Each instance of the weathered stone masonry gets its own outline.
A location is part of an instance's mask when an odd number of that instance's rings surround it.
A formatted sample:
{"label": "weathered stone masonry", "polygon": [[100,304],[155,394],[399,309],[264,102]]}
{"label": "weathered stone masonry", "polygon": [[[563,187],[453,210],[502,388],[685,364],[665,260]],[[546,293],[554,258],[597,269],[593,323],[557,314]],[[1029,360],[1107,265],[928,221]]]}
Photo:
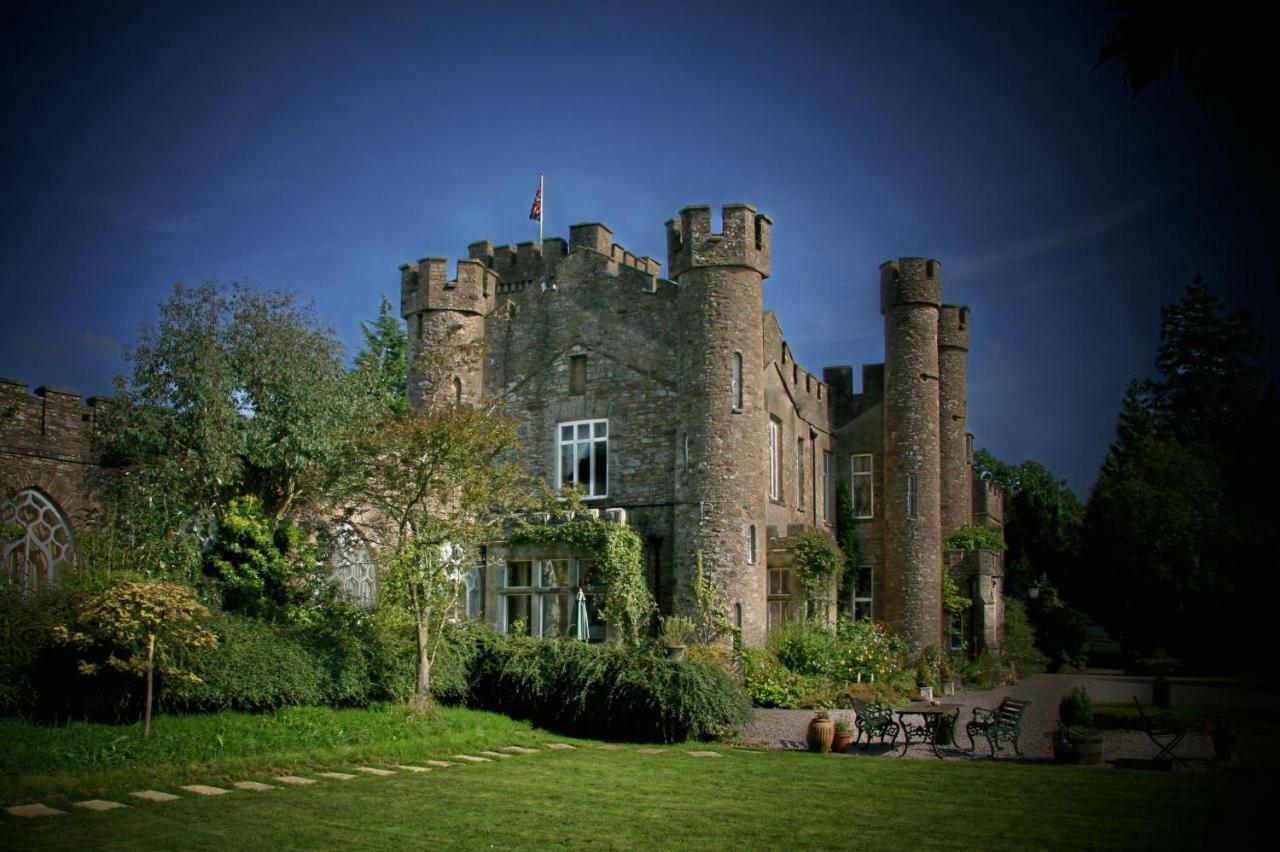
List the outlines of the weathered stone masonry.
{"label": "weathered stone masonry", "polygon": [[[489,344],[483,364],[457,374],[454,390],[463,401],[497,400],[522,414],[522,458],[554,486],[562,483],[565,424],[607,429],[607,484],[595,481],[588,506],[621,508],[644,539],[650,580],[663,612],[686,610],[697,553],[721,584],[746,642],[759,644],[772,623],[801,613],[795,586],[776,569],[787,565],[786,533],[806,526],[834,532],[836,482],[851,482],[850,457],[864,453],[873,458],[874,511],[856,525],[863,556],[873,576],[872,611],[921,646],[942,642],[941,581],[943,537],[974,519],[965,398],[969,310],[942,304],[938,261],[906,257],[882,266],[881,281],[886,333],[886,364],[864,367],[862,393],[854,394],[851,367],[826,368],[821,378],[797,365],[774,315],[762,308],[763,280],[770,274],[771,220],[746,204],[725,205],[722,233],[712,233],[709,206],[689,206],[667,224],[669,280],[654,258],[639,258],[613,242],[613,232],[598,222],[571,226],[569,238],[495,247],[488,241],[473,243],[450,281],[445,260],[431,257],[402,267],[402,312],[409,325],[412,355],[440,342],[447,331]],[[998,642],[998,607],[975,601],[971,638],[983,648]],[[956,558],[954,571],[970,586],[977,573],[999,585],[999,554],[987,554],[981,566]],[[485,618],[501,628],[501,576],[485,577]],[[998,524],[998,510],[983,517]]]}

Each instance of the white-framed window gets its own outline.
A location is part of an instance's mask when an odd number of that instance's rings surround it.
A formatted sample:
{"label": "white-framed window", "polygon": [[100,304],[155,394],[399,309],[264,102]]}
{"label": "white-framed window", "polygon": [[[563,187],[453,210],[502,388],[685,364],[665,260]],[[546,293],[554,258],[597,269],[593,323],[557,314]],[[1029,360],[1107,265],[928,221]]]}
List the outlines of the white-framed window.
{"label": "white-framed window", "polygon": [[605,497],[608,492],[608,420],[590,420],[562,423],[557,426],[558,463],[557,488],[576,485],[582,488],[585,498]]}
{"label": "white-framed window", "polygon": [[872,618],[873,600],[873,584],[872,565],[868,563],[861,563],[856,569],[849,593],[850,609],[854,620]]}
{"label": "white-framed window", "polygon": [[584,594],[588,637],[590,642],[603,642],[606,637],[606,627],[602,614],[604,588],[594,582],[589,561],[574,559],[513,560],[506,564],[503,586],[499,591],[501,629],[505,635],[521,635],[548,638],[577,636],[579,616],[577,593],[580,587]]}
{"label": "white-framed window", "polygon": [[772,630],[784,624],[793,618],[793,598],[794,598],[792,573],[789,567],[775,567],[771,566],[768,571],[768,593],[767,597],[768,613],[767,629]]}
{"label": "white-framed window", "polygon": [[780,473],[781,453],[781,435],[782,423],[776,418],[771,416],[769,424],[769,497],[774,500],[780,500],[780,489],[781,477]]}
{"label": "white-framed window", "polygon": [[731,394],[732,406],[735,411],[743,409],[743,357],[739,351],[732,354],[731,367],[732,376],[731,381]]}
{"label": "white-framed window", "polygon": [[915,473],[908,473],[906,479],[906,514],[909,519],[917,519],[918,515],[917,481]]}
{"label": "white-framed window", "polygon": [[865,519],[874,517],[873,454],[857,454],[852,456],[851,462],[852,474],[852,494],[854,514],[854,518]]}
{"label": "white-framed window", "polygon": [[822,458],[822,514],[824,521],[830,523],[832,519],[832,463],[833,454],[829,451],[823,451]]}
{"label": "white-framed window", "polygon": [[748,564],[756,564],[757,560],[757,530],[755,525],[749,525],[748,532],[748,545],[747,558]]}

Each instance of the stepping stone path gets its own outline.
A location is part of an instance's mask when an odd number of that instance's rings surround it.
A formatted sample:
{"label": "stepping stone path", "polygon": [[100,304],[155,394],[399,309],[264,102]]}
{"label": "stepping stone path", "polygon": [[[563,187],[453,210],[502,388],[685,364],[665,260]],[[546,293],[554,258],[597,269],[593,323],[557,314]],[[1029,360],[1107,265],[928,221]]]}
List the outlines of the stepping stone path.
{"label": "stepping stone path", "polygon": [[718,758],[722,756],[721,754],[713,751],[688,751],[689,756],[697,758]]}
{"label": "stepping stone path", "polygon": [[274,780],[287,785],[298,786],[311,785],[317,783],[314,779],[307,778],[290,775],[274,777]]}
{"label": "stepping stone path", "polygon": [[[475,764],[491,762],[493,758],[508,760],[515,754],[538,754],[542,749],[517,746],[504,746],[498,751],[482,750],[479,756],[463,754],[454,755],[454,760]],[[62,815],[67,812],[38,803],[26,805],[6,807],[5,811],[11,815],[26,818]],[[94,811],[102,811],[131,807],[122,803],[97,799],[74,802],[74,806]],[[164,802],[178,800],[180,796],[153,790],[129,792],[130,796],[149,802]],[[233,791],[210,785],[182,785],[181,789],[203,796],[220,796]],[[430,766],[397,765],[396,769],[417,773],[430,771],[430,767],[447,767],[458,765],[453,762],[433,759],[425,761]],[[232,786],[240,790],[261,791],[281,789],[275,785],[250,780],[234,782]],[[284,775],[272,778],[281,785],[305,786],[319,783],[314,779],[292,775]],[[356,772],[382,777],[396,775],[394,770],[371,767],[355,767]],[[359,777],[354,774],[339,772],[319,772],[318,777],[345,781]],[[555,750],[573,750],[577,747],[566,743],[547,743],[545,748]],[[707,751],[687,752],[693,757],[720,757],[720,753]],[[643,748],[635,750],[641,754],[662,754],[668,750],[659,748]],[[598,748],[609,751],[624,751],[624,746],[616,744],[603,744]]]}
{"label": "stepping stone path", "polygon": [[625,746],[617,744],[603,744],[597,747],[601,750],[612,751],[620,751],[625,750]]}
{"label": "stepping stone path", "polygon": [[657,755],[666,753],[667,749],[657,748],[641,748],[636,750],[636,754],[651,755]]}
{"label": "stepping stone path", "polygon": [[95,799],[72,803],[77,807],[95,811],[102,811],[130,807],[117,802]]}
{"label": "stepping stone path", "polygon": [[40,802],[27,805],[7,807],[5,810],[11,815],[16,816],[30,818],[42,816],[53,816],[65,814],[67,812],[46,806]]}
{"label": "stepping stone path", "polygon": [[232,791],[213,786],[195,784],[197,785],[185,785],[180,788],[203,796],[216,796],[225,794]]}

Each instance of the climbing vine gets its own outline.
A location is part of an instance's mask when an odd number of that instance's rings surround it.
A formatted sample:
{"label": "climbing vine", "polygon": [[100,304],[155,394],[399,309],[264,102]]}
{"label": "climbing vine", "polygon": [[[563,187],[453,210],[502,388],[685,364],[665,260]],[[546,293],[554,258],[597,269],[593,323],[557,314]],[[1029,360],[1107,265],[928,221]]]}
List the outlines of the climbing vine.
{"label": "climbing vine", "polygon": [[988,525],[966,526],[959,529],[946,538],[943,543],[943,550],[960,550],[964,551],[983,550],[997,550],[1002,551],[1006,549],[1006,545],[999,527]]}
{"label": "climbing vine", "polygon": [[792,567],[809,601],[814,604],[813,613],[815,617],[820,615],[819,608],[828,605],[831,599],[831,585],[844,563],[844,557],[834,540],[829,536],[814,530],[805,530],[789,535],[788,540],[792,556]]}
{"label": "climbing vine", "polygon": [[842,574],[840,587],[845,590],[856,583],[856,573],[860,564],[860,557],[858,541],[854,531],[856,523],[849,486],[845,483],[840,483],[836,490],[836,507],[837,541],[845,557],[845,569]]}
{"label": "climbing vine", "polygon": [[517,528],[510,539],[513,544],[562,545],[590,555],[594,574],[604,587],[603,617],[610,624],[621,629],[628,642],[635,643],[646,626],[656,607],[643,572],[641,538],[630,528],[621,524],[591,519],[575,519],[565,523],[553,525],[526,524]]}

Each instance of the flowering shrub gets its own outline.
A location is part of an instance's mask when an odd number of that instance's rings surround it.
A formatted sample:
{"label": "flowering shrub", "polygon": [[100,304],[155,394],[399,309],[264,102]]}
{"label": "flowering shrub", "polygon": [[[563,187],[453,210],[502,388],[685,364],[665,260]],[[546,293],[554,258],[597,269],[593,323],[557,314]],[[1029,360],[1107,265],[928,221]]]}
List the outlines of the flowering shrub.
{"label": "flowering shrub", "polygon": [[852,683],[863,681],[887,681],[901,666],[901,659],[907,648],[903,640],[891,634],[886,625],[866,619],[855,621],[841,618],[835,649],[835,654],[826,673],[834,678]]}

